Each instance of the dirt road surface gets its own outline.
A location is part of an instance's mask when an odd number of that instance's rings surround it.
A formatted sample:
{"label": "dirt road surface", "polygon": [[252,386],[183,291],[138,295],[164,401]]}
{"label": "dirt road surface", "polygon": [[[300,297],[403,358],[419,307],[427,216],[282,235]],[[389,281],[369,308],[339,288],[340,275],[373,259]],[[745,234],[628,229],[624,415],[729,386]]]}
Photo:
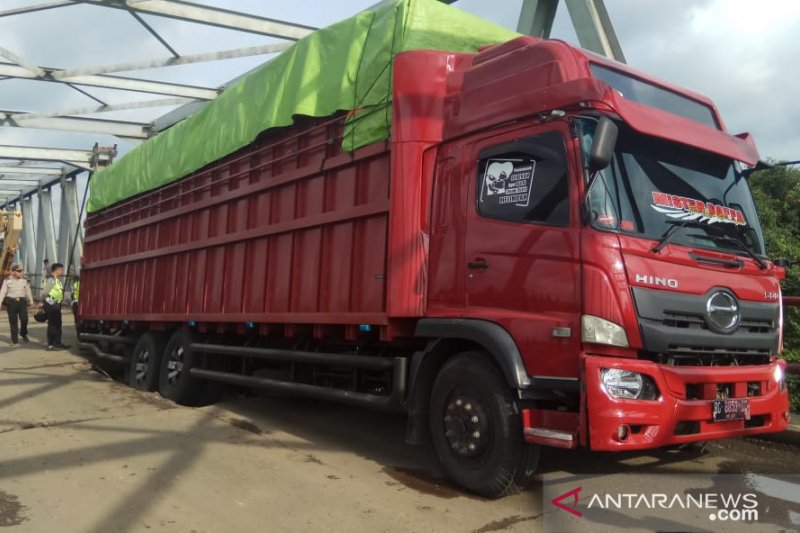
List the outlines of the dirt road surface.
{"label": "dirt road surface", "polygon": [[[497,501],[488,501],[469,495],[445,481],[431,448],[403,445],[404,421],[403,417],[315,401],[233,396],[216,405],[200,408],[179,407],[152,393],[139,393],[113,380],[76,352],[46,352],[43,348],[44,328],[34,322],[31,345],[8,348],[8,327],[4,312],[0,322],[0,526],[16,532],[83,532],[140,531],[195,532],[306,531],[532,532],[541,530],[543,506],[538,488]],[[630,475],[646,473],[785,472],[792,469],[800,472],[800,454],[793,446],[739,440],[706,446],[705,451],[661,451],[620,455],[544,450],[541,463],[543,472],[563,476],[606,474],[609,485],[624,488]],[[65,340],[75,346],[73,334]]]}

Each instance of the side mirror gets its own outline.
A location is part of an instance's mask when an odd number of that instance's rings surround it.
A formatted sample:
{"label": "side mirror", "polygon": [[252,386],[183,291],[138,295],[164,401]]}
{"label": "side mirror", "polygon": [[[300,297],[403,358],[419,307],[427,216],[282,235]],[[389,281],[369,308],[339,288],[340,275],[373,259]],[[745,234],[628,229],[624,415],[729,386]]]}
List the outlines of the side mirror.
{"label": "side mirror", "polygon": [[588,166],[590,173],[597,172],[607,167],[610,163],[613,157],[618,137],[618,127],[612,120],[606,117],[601,117],[596,127],[590,151]]}
{"label": "side mirror", "polygon": [[797,262],[784,258],[777,258],[772,261],[775,266],[781,268],[789,268],[794,264]]}

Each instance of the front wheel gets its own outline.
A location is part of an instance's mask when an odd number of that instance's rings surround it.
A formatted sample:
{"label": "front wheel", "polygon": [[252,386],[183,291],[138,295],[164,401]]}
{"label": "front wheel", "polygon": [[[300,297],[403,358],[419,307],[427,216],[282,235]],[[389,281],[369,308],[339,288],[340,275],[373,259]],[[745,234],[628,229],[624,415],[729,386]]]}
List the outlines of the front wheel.
{"label": "front wheel", "polygon": [[539,446],[524,443],[521,415],[511,390],[500,372],[487,355],[479,352],[464,352],[447,361],[438,375],[432,391],[430,418],[433,442],[440,461],[452,480],[470,490],[487,498],[498,498],[524,489],[533,478],[539,458]]}

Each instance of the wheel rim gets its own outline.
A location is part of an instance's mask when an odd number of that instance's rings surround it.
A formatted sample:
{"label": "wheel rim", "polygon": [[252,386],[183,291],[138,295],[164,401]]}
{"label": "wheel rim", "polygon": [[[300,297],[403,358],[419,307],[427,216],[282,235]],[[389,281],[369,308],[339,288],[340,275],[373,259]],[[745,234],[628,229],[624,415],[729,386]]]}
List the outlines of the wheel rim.
{"label": "wheel rim", "polygon": [[135,366],[135,379],[137,383],[141,383],[145,381],[147,377],[148,369],[148,365],[150,357],[149,350],[144,349],[137,354]]}
{"label": "wheel rim", "polygon": [[169,357],[167,364],[167,375],[168,381],[172,386],[179,380],[182,374],[184,365],[184,348],[181,346],[171,351]]}
{"label": "wheel rim", "polygon": [[471,394],[460,391],[454,391],[448,398],[443,417],[446,439],[452,453],[458,458],[465,461],[471,461],[478,460],[486,453],[490,446],[490,436],[491,422],[489,412],[480,400]]}

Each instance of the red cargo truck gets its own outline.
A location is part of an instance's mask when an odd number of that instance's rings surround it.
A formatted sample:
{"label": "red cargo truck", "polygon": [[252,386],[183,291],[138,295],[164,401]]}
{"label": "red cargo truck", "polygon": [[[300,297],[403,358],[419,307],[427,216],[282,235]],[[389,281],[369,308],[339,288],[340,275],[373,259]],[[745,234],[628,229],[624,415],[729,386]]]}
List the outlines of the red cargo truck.
{"label": "red cargo truck", "polygon": [[710,100],[561,42],[523,37],[471,54],[418,50],[394,57],[390,139],[346,153],[339,148],[346,116],[297,117],[293,126],[265,131],[249,146],[175,182],[96,211],[87,218],[80,320],[83,342],[93,342],[98,354],[129,364],[128,382],[186,405],[211,400],[220,383],[277,391],[408,413],[408,441],[431,442],[451,479],[476,492],[494,498],[524,486],[536,469],[539,445],[612,451],[645,449],[702,440],[780,431],[788,424],[788,399],[781,358],[781,270],[765,257],[762,233],[742,168],[759,160],[749,135],[730,136]]}

